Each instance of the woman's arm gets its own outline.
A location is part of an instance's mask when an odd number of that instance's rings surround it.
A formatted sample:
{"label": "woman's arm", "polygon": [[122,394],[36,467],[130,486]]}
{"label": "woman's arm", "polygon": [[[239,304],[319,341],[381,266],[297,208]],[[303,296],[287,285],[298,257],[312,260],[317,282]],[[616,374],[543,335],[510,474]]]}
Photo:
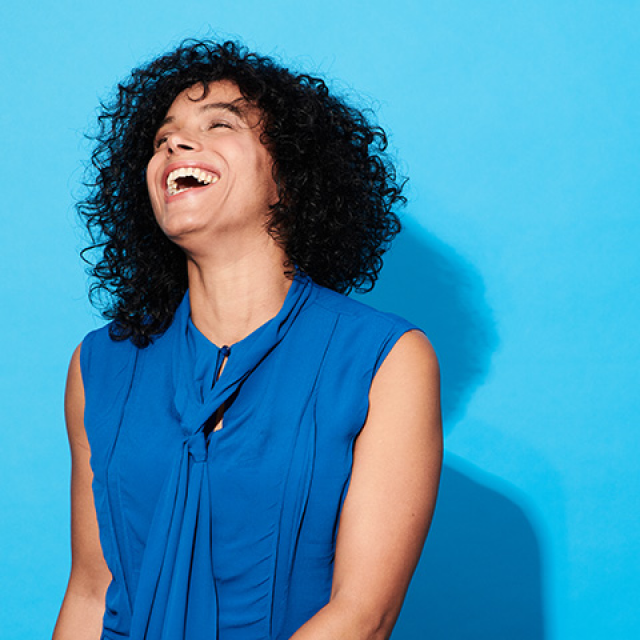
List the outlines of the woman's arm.
{"label": "woman's arm", "polygon": [[72,461],[71,488],[71,526],[72,566],[67,589],[53,635],[53,640],[98,640],[101,634],[106,590],[112,578],[104,560],[100,544],[96,515],[91,485],[93,476],[90,465],[90,450],[84,426],[84,391],[80,368],[80,346],[74,352],[70,364],[65,395],[65,414]]}
{"label": "woman's arm", "polygon": [[420,556],[434,510],[442,460],[442,438],[438,363],[430,343],[421,332],[411,331],[400,338],[376,374],[370,393],[370,408],[366,424],[356,441],[351,482],[342,512],[337,540],[332,593],[329,603],[292,636],[292,640],[376,640],[388,638],[399,614],[407,588]]}

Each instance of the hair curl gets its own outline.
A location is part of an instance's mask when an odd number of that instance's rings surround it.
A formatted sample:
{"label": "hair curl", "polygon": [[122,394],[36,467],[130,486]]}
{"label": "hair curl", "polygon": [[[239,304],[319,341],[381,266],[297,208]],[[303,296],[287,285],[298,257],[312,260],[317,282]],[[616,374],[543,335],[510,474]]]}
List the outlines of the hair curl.
{"label": "hair curl", "polygon": [[[382,256],[401,227],[394,208],[405,203],[403,187],[386,152],[387,139],[383,129],[370,123],[363,112],[330,95],[323,80],[304,74],[295,74],[270,59],[251,53],[239,43],[186,40],[177,49],[133,71],[109,103],[102,103],[86,187],[89,194],[76,206],[90,233],[91,245],[82,252],[94,279],[89,292],[92,303],[103,307],[103,316],[114,321],[110,331],[113,339],[130,339],[138,346],[146,346],[154,336],[164,331],[169,325],[188,285],[184,252],[164,235],[155,221],[146,186],[146,166],[152,154],[154,134],[175,98],[185,89],[201,83],[206,95],[209,83],[220,80],[232,80],[246,99],[262,112],[263,140],[272,154],[280,201],[272,207],[266,228],[281,243],[290,261],[321,285],[343,293],[372,290],[382,265]],[[86,257],[97,252],[97,260]]]}

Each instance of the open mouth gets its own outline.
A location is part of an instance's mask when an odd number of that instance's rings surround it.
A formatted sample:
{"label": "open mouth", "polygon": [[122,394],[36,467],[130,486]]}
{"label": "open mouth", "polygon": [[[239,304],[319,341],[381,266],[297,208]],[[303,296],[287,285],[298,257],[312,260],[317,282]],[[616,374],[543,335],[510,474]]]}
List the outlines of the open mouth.
{"label": "open mouth", "polygon": [[203,188],[215,183],[219,180],[219,176],[200,168],[190,167],[183,167],[174,170],[169,173],[166,180],[166,188],[169,196],[177,195],[191,189]]}

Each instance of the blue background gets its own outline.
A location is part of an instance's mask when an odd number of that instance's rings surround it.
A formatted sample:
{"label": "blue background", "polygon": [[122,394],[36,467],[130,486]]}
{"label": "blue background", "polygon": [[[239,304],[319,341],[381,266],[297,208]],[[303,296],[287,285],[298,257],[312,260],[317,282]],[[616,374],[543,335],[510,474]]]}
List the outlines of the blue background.
{"label": "blue background", "polygon": [[640,534],[638,417],[640,189],[640,3],[629,1],[535,2],[331,0],[310,4],[289,0],[192,3],[144,0],[106,3],[52,2],[12,3],[3,9],[1,110],[3,203],[0,218],[2,315],[0,515],[0,616],[3,638],[37,639],[50,634],[69,570],[68,450],[61,411],[67,360],[85,333],[101,323],[86,303],[86,282],[77,252],[83,244],[73,209],[89,147],[82,136],[92,122],[97,103],[129,69],[190,35],[236,35],[261,52],[280,56],[287,64],[328,76],[336,90],[378,110],[379,121],[392,132],[392,145],[411,180],[405,232],[392,251],[378,290],[364,299],[404,315],[426,328],[441,358],[447,441],[441,495],[431,533],[393,639],[627,639],[640,637]]}

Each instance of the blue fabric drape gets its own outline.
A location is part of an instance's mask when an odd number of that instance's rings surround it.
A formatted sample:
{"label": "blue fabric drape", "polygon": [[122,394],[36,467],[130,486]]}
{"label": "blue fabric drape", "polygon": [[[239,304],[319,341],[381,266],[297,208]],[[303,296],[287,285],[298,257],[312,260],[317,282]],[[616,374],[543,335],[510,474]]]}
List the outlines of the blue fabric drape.
{"label": "blue fabric drape", "polygon": [[173,368],[176,391],[174,403],[185,436],[183,446],[168,477],[161,501],[152,523],[137,590],[131,625],[130,640],[160,639],[177,640],[204,634],[213,639],[217,637],[218,609],[211,536],[212,506],[216,496],[211,495],[207,461],[210,439],[205,432],[206,423],[224,404],[258,365],[278,344],[286,334],[303,306],[310,292],[310,280],[299,275],[292,283],[282,308],[277,316],[246,338],[230,348],[226,365],[220,377],[204,395],[194,382],[193,354],[187,349],[186,332],[188,328],[189,306],[186,297],[176,313],[173,355]]}
{"label": "blue fabric drape", "polygon": [[[304,274],[297,274],[278,315],[225,352],[201,335],[190,320],[189,295],[183,299],[168,330],[145,349],[138,349],[128,341],[113,342],[106,327],[86,335],[80,357],[86,396],[85,425],[92,452],[93,487],[103,553],[114,578],[107,594],[103,640],[286,640],[329,600],[339,516],[350,478],[354,441],[367,416],[369,388],[376,370],[397,339],[413,326],[400,318],[380,312],[316,285]],[[223,407],[222,429],[214,431],[212,418]]]}

